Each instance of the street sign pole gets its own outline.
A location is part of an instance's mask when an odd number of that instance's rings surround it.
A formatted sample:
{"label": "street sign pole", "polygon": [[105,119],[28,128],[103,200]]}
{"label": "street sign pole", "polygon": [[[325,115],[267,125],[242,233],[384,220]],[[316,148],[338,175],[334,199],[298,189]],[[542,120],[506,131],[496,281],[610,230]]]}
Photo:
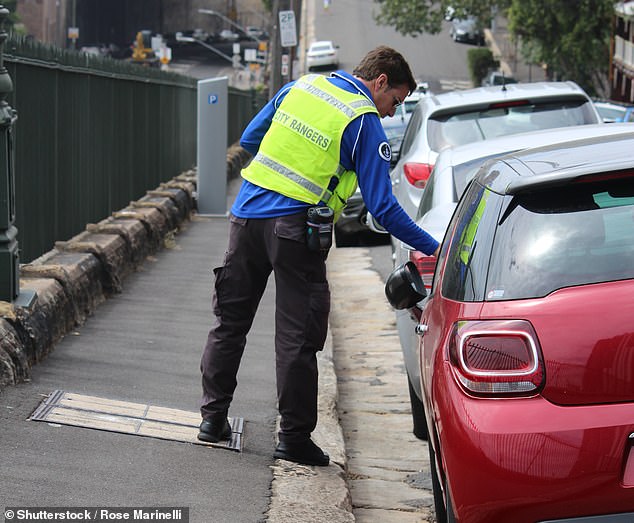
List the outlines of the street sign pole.
{"label": "street sign pole", "polygon": [[289,53],[285,54],[282,54],[281,73],[284,79],[286,83],[292,79],[292,59],[289,57],[293,55],[293,50],[297,45],[297,35],[295,14],[293,10],[283,10],[279,12],[280,42],[282,48],[288,48]]}

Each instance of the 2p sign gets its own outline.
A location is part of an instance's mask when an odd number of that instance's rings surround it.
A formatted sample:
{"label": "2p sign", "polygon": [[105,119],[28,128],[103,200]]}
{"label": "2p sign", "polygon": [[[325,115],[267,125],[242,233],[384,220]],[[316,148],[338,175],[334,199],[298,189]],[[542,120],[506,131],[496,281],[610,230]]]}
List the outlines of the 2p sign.
{"label": "2p sign", "polygon": [[290,10],[285,11],[279,11],[280,35],[282,47],[293,47],[297,46],[297,38],[296,25],[294,11]]}

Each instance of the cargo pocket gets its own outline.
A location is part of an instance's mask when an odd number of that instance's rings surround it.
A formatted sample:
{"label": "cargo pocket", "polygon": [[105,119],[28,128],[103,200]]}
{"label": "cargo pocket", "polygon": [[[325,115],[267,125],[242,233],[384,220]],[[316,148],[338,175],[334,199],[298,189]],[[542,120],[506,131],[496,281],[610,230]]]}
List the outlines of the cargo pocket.
{"label": "cargo pocket", "polygon": [[313,350],[318,351],[323,349],[326,339],[328,327],[328,320],[330,308],[330,293],[327,281],[321,283],[311,283],[309,287],[309,295],[308,314],[306,330],[306,342]]}
{"label": "cargo pocket", "polygon": [[275,217],[274,233],[279,238],[291,240],[301,243],[305,243],[306,239],[306,214],[304,213]]}
{"label": "cargo pocket", "polygon": [[215,277],[214,290],[212,298],[212,308],[213,312],[217,317],[221,317],[221,311],[223,300],[226,295],[226,287],[223,283],[226,279],[225,277],[226,273],[225,266],[213,268],[213,272]]}

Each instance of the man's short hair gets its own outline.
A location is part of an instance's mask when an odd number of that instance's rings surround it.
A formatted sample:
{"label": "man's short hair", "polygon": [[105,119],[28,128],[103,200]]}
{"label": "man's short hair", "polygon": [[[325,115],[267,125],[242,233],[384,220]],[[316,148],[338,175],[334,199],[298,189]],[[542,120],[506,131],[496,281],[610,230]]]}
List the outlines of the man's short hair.
{"label": "man's short hair", "polygon": [[410,68],[404,57],[397,51],[387,46],[379,46],[368,53],[361,61],[353,71],[353,75],[365,80],[370,81],[375,79],[382,73],[386,74],[388,79],[388,83],[392,86],[408,85],[410,93],[416,89],[417,85]]}

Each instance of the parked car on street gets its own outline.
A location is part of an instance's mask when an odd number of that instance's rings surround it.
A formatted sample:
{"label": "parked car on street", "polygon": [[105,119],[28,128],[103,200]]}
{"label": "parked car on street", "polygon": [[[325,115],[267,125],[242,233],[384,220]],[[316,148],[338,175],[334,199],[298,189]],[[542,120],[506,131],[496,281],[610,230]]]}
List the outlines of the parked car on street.
{"label": "parked car on street", "polygon": [[229,29],[224,29],[219,32],[219,37],[221,41],[235,42],[239,40],[240,36],[239,34]]}
{"label": "parked car on street", "polygon": [[391,173],[395,196],[409,215],[415,217],[424,188],[439,151],[445,147],[487,140],[491,138],[535,130],[576,125],[598,123],[602,121],[592,101],[578,85],[572,82],[535,82],[513,84],[505,86],[485,87],[425,96],[416,105],[403,139],[397,163]]}
{"label": "parked car on street", "polygon": [[[415,222],[436,239],[442,241],[458,201],[466,187],[482,165],[488,160],[527,148],[549,145],[555,147],[560,143],[597,136],[634,133],[634,124],[618,124],[610,125],[596,124],[570,127],[565,129],[554,129],[523,133],[492,139],[483,144],[479,142],[446,148],[439,154],[420,203]],[[410,310],[396,310],[396,323],[408,380],[412,414],[414,435],[426,440],[427,434],[423,411],[423,398],[420,381],[420,364],[418,350],[418,338],[415,332],[416,325],[420,316],[420,310],[415,307]],[[394,264],[396,268],[409,261],[413,262],[420,274],[427,292],[431,291],[433,278],[436,266],[436,257],[428,256],[397,240],[394,244]]]}
{"label": "parked car on street", "polygon": [[607,101],[595,101],[594,103],[604,122],[608,123],[619,122],[634,122],[634,105],[624,104]]}
{"label": "parked car on street", "polygon": [[[634,155],[634,132],[599,136],[523,150],[488,161],[469,182],[450,221],[441,250],[430,294],[422,300],[417,326],[422,388],[429,439],[429,451],[437,521],[468,523],[622,522],[634,520],[634,322]],[[389,299],[396,306],[408,306],[426,293],[410,264],[408,270],[396,269],[385,288]]]}
{"label": "parked car on street", "polygon": [[507,75],[501,71],[492,71],[482,80],[482,86],[486,86],[505,85],[518,82],[513,76]]}
{"label": "parked car on street", "polygon": [[338,47],[334,45],[332,41],[318,41],[310,44],[306,57],[306,62],[307,70],[310,71],[317,68],[327,68],[335,69],[339,66],[338,51]]}
{"label": "parked car on street", "polygon": [[259,27],[249,25],[245,27],[245,32],[248,37],[253,38],[259,40],[268,40],[268,35],[266,31]]}
{"label": "parked car on street", "polygon": [[484,46],[485,42],[483,29],[479,25],[477,19],[474,17],[469,17],[464,19],[454,18],[451,21],[450,35],[455,42],[459,42],[470,43]]}

